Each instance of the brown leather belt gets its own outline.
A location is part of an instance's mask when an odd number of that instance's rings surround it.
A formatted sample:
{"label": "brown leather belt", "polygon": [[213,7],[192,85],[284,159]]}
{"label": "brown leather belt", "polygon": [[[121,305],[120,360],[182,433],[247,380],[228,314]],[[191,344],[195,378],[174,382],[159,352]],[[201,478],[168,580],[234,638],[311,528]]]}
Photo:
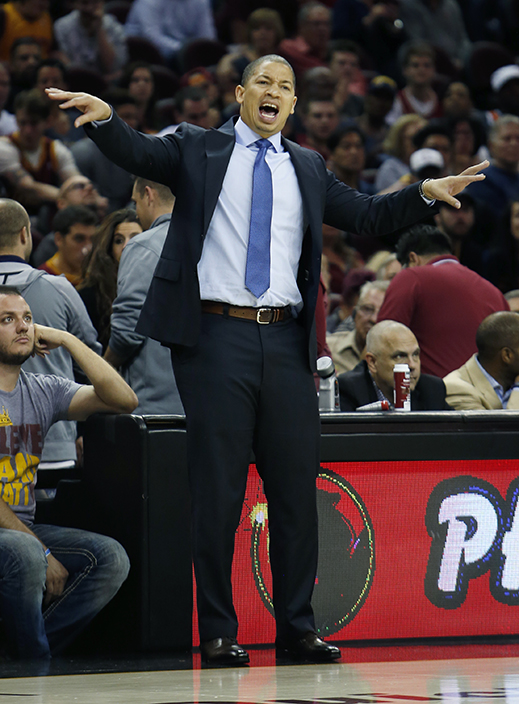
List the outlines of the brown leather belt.
{"label": "brown leather belt", "polygon": [[267,307],[255,308],[251,307],[235,306],[225,303],[210,301],[201,301],[202,312],[229,316],[231,317],[249,320],[253,320],[260,324],[268,324],[282,321],[291,317],[291,306],[281,307]]}

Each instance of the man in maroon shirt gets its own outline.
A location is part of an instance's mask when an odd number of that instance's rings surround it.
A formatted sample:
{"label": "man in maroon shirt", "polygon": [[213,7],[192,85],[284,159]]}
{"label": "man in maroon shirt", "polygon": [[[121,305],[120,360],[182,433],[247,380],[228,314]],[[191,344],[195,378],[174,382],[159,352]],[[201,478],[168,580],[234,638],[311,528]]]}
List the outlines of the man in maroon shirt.
{"label": "man in maroon shirt", "polygon": [[427,225],[417,225],[405,233],[400,239],[396,248],[397,257],[404,268],[391,282],[378,316],[378,321],[395,320],[408,326],[416,336],[421,350],[422,372],[443,377],[466,362],[476,351],[475,339],[477,328],[484,318],[497,311],[510,309],[501,292],[488,281],[461,264],[453,254],[449,238],[437,228]]}

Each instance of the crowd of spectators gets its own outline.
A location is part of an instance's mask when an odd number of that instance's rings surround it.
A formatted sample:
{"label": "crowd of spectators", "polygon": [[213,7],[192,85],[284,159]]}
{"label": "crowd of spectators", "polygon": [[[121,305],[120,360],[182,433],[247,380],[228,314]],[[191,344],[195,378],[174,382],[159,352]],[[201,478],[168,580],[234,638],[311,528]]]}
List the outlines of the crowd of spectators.
{"label": "crowd of spectators", "polygon": [[[504,293],[519,289],[519,69],[514,28],[519,27],[519,12],[503,0],[482,12],[468,12],[468,4],[459,0],[294,0],[281,4],[268,0],[55,0],[12,0],[0,6],[0,194],[18,200],[30,214],[33,231],[32,264],[50,273],[62,273],[81,291],[105,349],[110,338],[110,317],[117,292],[118,259],[114,254],[114,229],[132,229],[132,217],[124,215],[131,204],[133,177],[107,160],[74,122],[78,112],[62,110],[45,96],[45,88],[52,86],[95,93],[104,98],[128,125],[148,134],[169,134],[183,121],[208,129],[219,126],[239,112],[233,91],[246,65],[261,56],[277,52],[291,62],[297,76],[299,101],[284,130],[284,136],[320,153],[339,180],[365,194],[391,193],[419,180],[458,172],[488,157],[491,162],[485,181],[474,184],[461,197],[459,211],[443,203],[429,221],[450,239],[450,256]],[[374,240],[323,226],[323,278],[328,347],[340,372],[366,359],[366,333],[375,323],[387,287],[402,265],[394,252],[400,232]],[[424,339],[411,327],[424,353]],[[473,348],[474,338],[462,347]]]}

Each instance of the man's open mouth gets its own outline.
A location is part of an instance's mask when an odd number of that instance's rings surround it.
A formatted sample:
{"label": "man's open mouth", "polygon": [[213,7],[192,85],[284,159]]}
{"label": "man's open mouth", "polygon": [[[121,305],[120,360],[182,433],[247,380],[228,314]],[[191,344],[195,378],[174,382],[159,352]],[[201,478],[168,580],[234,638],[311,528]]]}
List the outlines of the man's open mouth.
{"label": "man's open mouth", "polygon": [[279,108],[275,105],[271,103],[265,103],[260,106],[259,110],[261,118],[265,121],[269,122],[273,122],[276,118],[279,112]]}

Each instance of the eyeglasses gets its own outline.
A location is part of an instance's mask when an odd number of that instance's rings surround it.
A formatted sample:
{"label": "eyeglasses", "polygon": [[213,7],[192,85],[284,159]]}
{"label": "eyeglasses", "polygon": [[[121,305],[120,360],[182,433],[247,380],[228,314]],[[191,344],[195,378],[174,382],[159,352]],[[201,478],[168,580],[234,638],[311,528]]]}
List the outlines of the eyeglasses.
{"label": "eyeglasses", "polygon": [[366,317],[370,317],[377,313],[378,313],[378,309],[372,306],[366,305],[360,305],[358,309],[359,312]]}
{"label": "eyeglasses", "polygon": [[69,186],[63,191],[63,195],[69,192],[69,191],[78,190],[83,190],[91,186],[92,185],[88,182],[79,182]]}

